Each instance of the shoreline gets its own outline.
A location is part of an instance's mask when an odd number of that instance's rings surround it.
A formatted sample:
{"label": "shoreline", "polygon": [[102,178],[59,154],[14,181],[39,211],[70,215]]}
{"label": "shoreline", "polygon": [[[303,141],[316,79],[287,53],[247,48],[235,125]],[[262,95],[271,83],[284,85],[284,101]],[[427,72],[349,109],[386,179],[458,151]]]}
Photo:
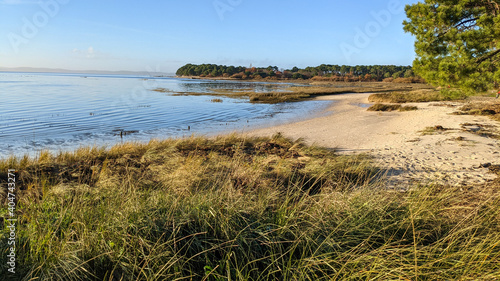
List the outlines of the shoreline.
{"label": "shoreline", "polygon": [[[336,101],[327,109],[328,115],[288,124],[241,132],[250,136],[270,136],[279,132],[288,137],[295,139],[302,138],[306,143],[333,149],[340,154],[353,154],[366,153],[374,157],[375,162],[385,171],[389,181],[389,186],[405,189],[416,183],[431,183],[457,185],[483,184],[495,179],[496,175],[480,165],[485,163],[498,164],[500,140],[483,136],[476,133],[478,128],[486,128],[498,132],[498,122],[484,116],[452,115],[464,102],[442,102],[408,103],[407,105],[419,107],[417,111],[403,112],[371,112],[359,105],[369,104],[368,99],[369,94],[338,94],[340,95],[316,97],[316,100],[325,100]],[[441,125],[445,130],[432,132],[428,129]]]}

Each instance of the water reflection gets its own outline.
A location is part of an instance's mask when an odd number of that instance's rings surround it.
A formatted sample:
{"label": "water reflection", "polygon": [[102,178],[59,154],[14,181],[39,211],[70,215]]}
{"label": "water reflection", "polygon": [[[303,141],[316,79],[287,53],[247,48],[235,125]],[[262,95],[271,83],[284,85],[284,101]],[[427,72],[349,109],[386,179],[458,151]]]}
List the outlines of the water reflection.
{"label": "water reflection", "polygon": [[[214,97],[209,95],[217,91],[278,91],[286,89],[288,85],[280,83],[269,83],[218,81],[130,76],[15,73],[0,73],[0,97],[4,103],[0,112],[0,157],[15,154],[33,153],[42,148],[55,151],[73,149],[82,145],[110,145],[124,141],[147,141],[152,138],[182,137],[194,134],[215,134],[228,131],[238,131],[258,126],[271,125],[309,116],[313,112],[319,112],[328,106],[329,102],[321,101],[275,104],[252,104],[245,100],[218,96],[219,102],[210,102]],[[167,89],[169,93],[192,92],[203,94],[196,96],[177,96],[151,91],[157,87]]]}

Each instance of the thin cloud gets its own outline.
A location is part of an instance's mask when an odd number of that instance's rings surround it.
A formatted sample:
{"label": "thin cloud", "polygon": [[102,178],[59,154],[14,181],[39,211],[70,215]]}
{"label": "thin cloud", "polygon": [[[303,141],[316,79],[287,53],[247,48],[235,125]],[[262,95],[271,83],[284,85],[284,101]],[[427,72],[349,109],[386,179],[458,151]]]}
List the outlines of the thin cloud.
{"label": "thin cloud", "polygon": [[72,49],[72,54],[79,58],[86,59],[116,59],[112,55],[95,50],[93,46],[91,46],[84,50],[81,50],[77,48]]}

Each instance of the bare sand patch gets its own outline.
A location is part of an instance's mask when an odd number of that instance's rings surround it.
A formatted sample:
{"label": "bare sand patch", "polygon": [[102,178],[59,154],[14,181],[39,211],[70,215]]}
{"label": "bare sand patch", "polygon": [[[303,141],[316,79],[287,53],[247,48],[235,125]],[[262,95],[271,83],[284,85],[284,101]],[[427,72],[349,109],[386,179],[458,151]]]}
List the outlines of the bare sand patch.
{"label": "bare sand patch", "polygon": [[492,173],[486,164],[496,165],[500,164],[500,140],[493,136],[499,134],[499,123],[484,116],[457,115],[451,114],[464,104],[460,102],[448,102],[412,103],[407,105],[419,107],[417,111],[401,112],[372,112],[365,110],[369,94],[343,94],[332,96],[322,96],[317,99],[337,101],[327,110],[332,113],[325,116],[299,122],[245,132],[250,135],[269,136],[279,132],[290,138],[303,138],[306,143],[331,148],[340,153],[367,153],[374,156],[375,160],[386,173],[390,186],[404,189],[417,183],[433,183],[455,185],[483,184],[496,178],[496,174]]}

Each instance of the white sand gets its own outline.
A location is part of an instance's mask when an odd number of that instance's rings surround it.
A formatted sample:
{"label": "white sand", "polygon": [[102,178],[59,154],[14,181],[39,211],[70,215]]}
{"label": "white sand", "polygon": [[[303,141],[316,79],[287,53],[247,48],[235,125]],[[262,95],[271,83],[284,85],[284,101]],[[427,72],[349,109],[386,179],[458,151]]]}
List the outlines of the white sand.
{"label": "white sand", "polygon": [[[492,180],[497,177],[486,168],[479,168],[482,163],[500,164],[500,141],[493,138],[481,136],[470,131],[480,129],[476,125],[464,128],[461,124],[468,123],[481,124],[498,133],[498,122],[482,116],[450,115],[462,104],[457,102],[437,103],[425,103],[407,104],[418,106],[419,110],[406,112],[370,112],[358,105],[362,103],[368,103],[368,94],[346,94],[322,97],[319,99],[338,101],[328,110],[332,113],[326,116],[289,124],[247,132],[251,135],[263,135],[267,136],[280,132],[291,138],[303,138],[307,143],[335,149],[340,153],[367,153],[374,156],[380,167],[387,171],[390,186],[405,189],[416,182],[458,185],[473,184],[481,184]],[[424,136],[421,131],[437,125],[450,129]]]}

